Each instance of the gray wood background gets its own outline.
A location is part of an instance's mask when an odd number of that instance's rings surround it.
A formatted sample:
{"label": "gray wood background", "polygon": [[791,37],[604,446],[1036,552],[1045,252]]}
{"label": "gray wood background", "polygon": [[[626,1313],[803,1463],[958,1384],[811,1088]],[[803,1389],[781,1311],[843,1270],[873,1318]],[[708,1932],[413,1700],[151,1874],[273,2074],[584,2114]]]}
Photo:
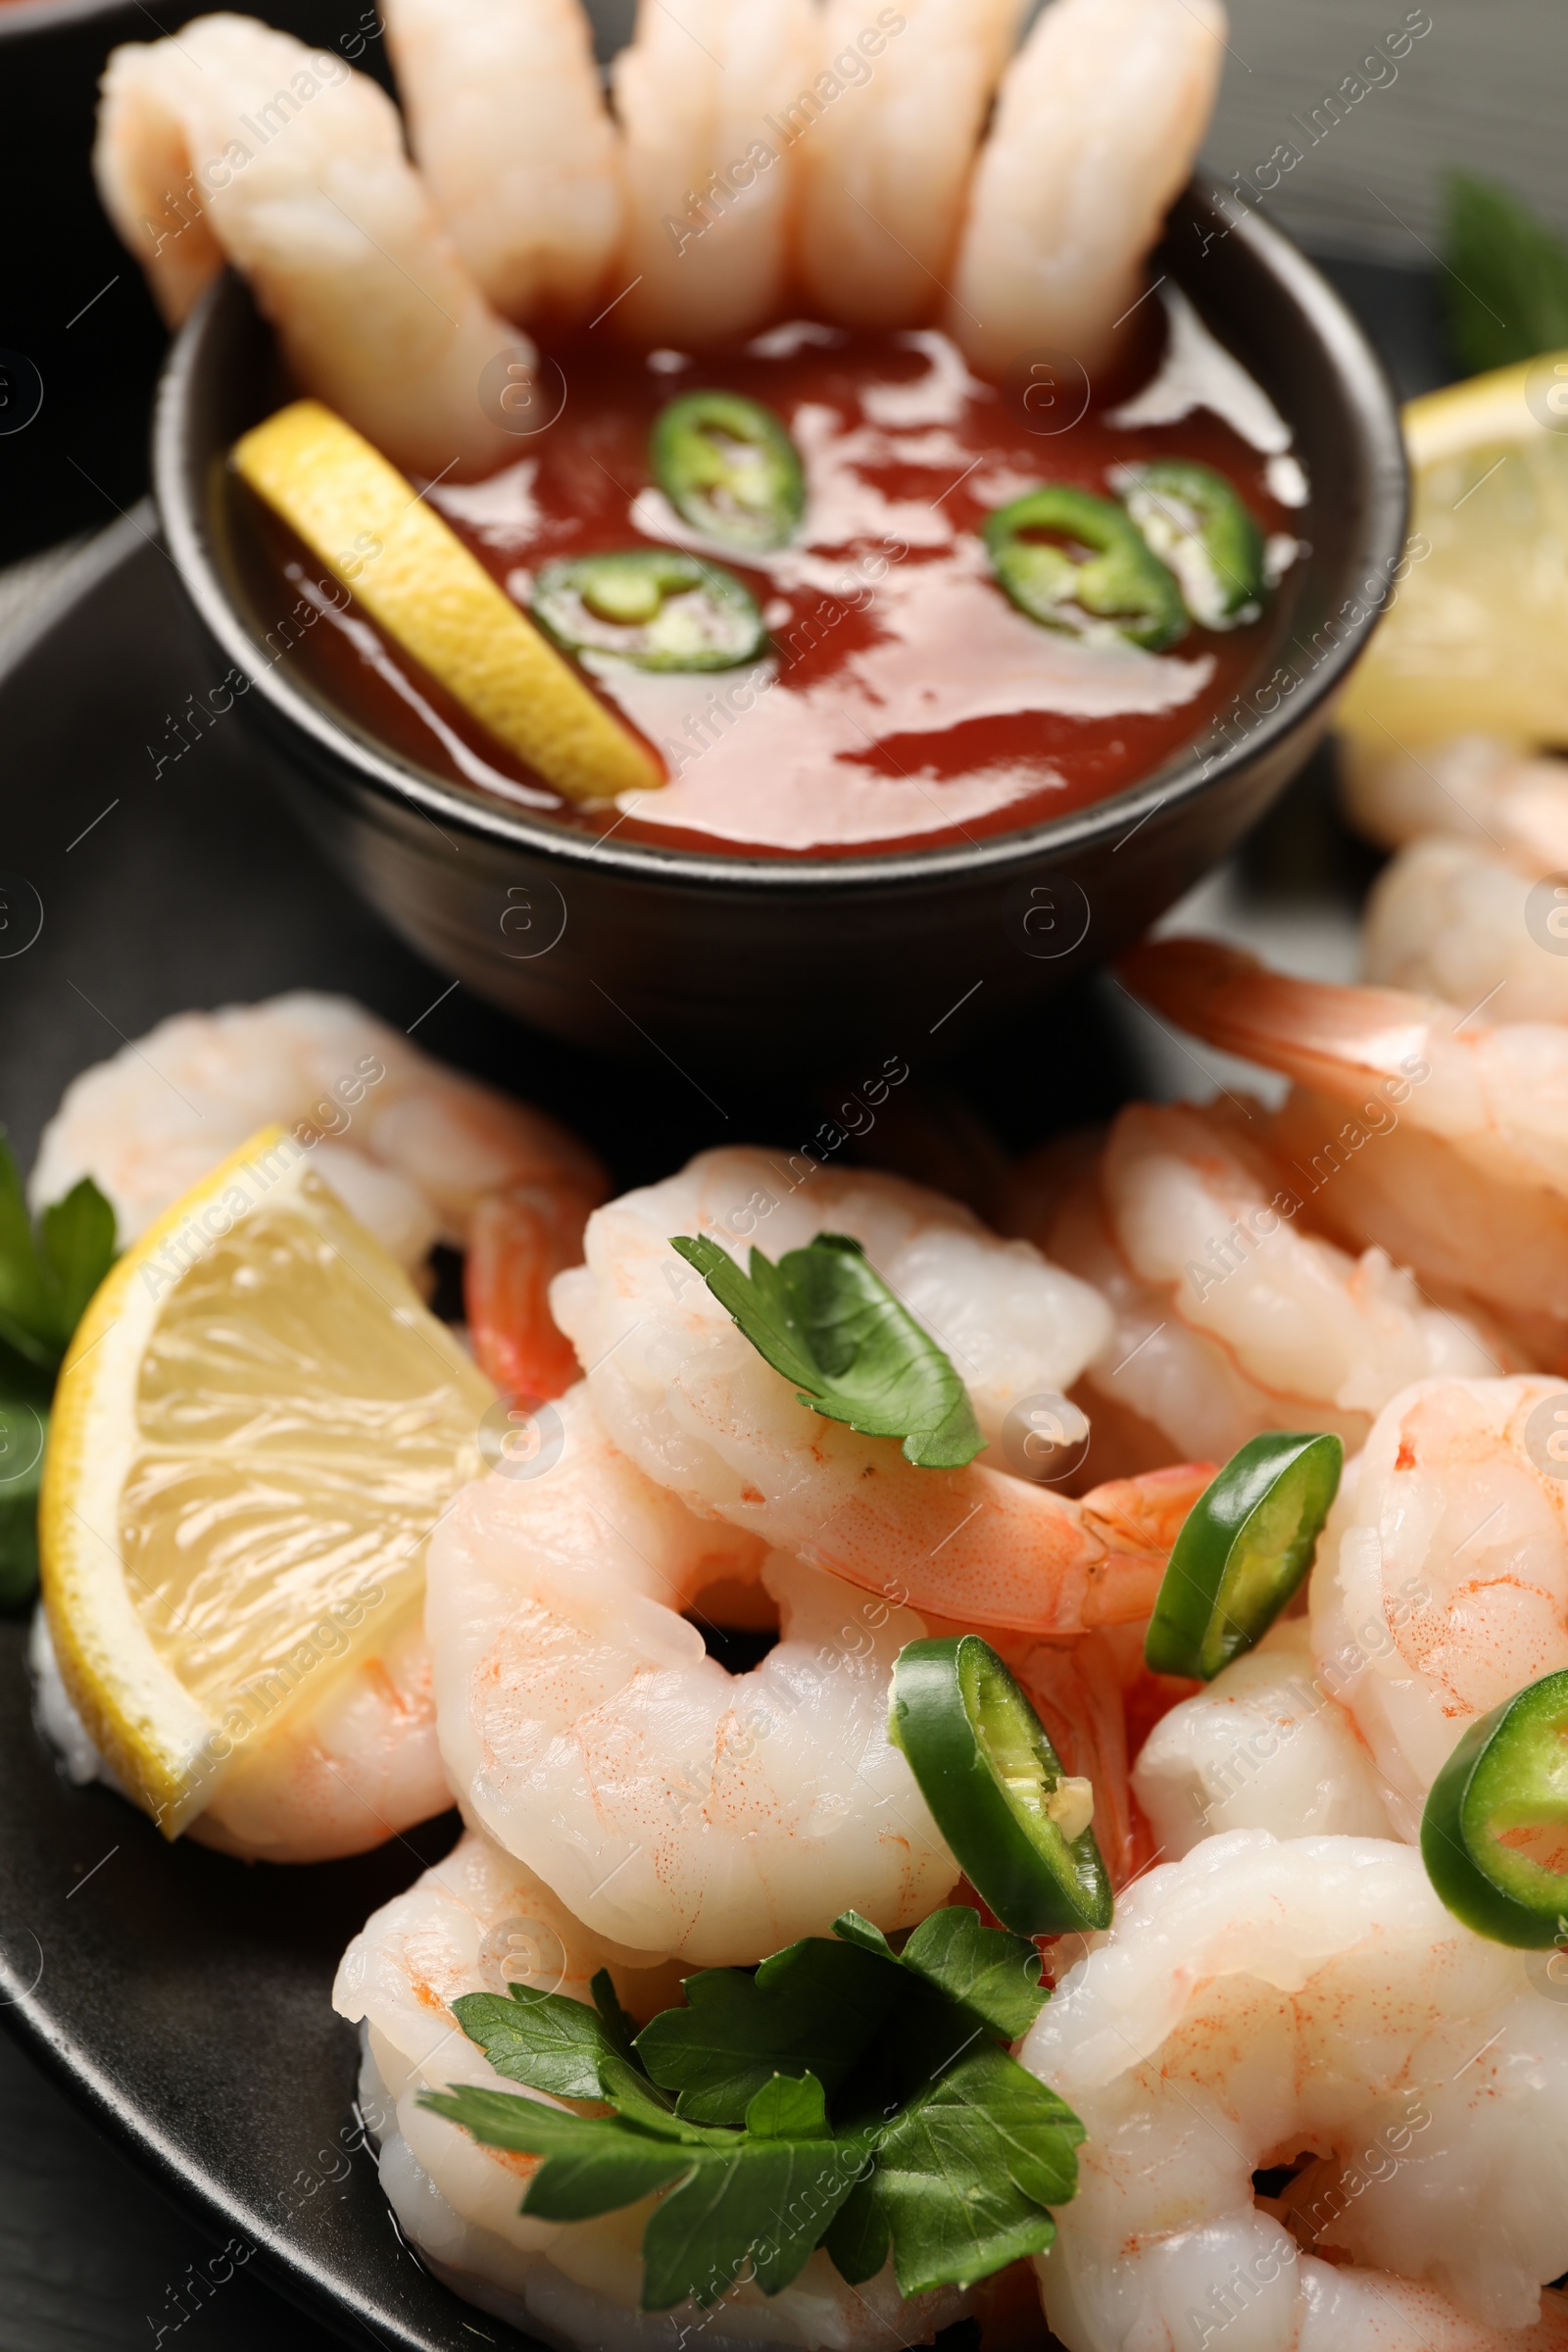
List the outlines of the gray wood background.
{"label": "gray wood background", "polygon": [[[1568,183],[1562,132],[1568,121],[1568,4],[1560,0],[1229,0],[1230,51],[1217,115],[1202,158],[1220,185],[1238,185],[1232,174],[1252,175],[1287,141],[1302,156],[1263,202],[1273,218],[1315,251],[1417,267],[1438,239],[1442,173],[1456,166],[1501,180],[1568,233]],[[1363,64],[1411,16],[1432,23],[1402,60]],[[1342,85],[1356,75],[1366,94],[1347,101]],[[1345,111],[1336,122],[1324,102],[1338,91]]]}

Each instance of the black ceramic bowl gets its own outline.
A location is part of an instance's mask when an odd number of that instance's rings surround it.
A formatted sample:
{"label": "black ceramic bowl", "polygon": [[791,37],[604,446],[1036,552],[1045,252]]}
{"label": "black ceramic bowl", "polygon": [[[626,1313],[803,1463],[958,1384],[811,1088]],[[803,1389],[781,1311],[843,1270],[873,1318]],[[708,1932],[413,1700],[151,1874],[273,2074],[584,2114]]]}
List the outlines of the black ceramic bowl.
{"label": "black ceramic bowl", "polygon": [[821,1054],[823,1043],[882,1052],[982,990],[989,1022],[1054,994],[1071,973],[1123,948],[1236,843],[1310,753],[1374,618],[1404,532],[1405,477],[1396,406],[1381,367],[1336,293],[1291,243],[1251,214],[1231,220],[1192,190],[1176,206],[1158,263],[1289,419],[1314,494],[1299,526],[1311,549],[1283,583],[1272,646],[1253,688],[1198,745],[1114,798],[1046,824],[957,847],[806,861],[701,854],[575,833],[435,776],[372,741],[263,646],[268,623],[247,590],[222,471],[233,439],[285,396],[271,342],[243,286],[230,276],[212,290],[179,338],[163,381],[155,434],[155,484],[169,546],[218,659],[256,680],[234,707],[268,751],[271,770],[308,826],[390,922],[435,964],[524,1019],[585,1043],[677,1052],[687,1040],[750,1054]]}

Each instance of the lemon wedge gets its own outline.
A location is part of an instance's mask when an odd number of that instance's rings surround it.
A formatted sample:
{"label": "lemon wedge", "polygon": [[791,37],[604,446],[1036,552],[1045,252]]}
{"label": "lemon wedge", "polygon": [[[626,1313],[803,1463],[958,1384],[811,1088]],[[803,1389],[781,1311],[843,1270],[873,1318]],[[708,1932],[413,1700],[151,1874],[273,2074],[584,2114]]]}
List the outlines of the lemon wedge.
{"label": "lemon wedge", "polygon": [[59,1379],[41,1494],[39,1533],[44,1601],[64,1682],[92,1738],[122,1782],[172,1838],[210,1802],[226,1771],[351,1661],[371,1653],[422,1590],[424,1542],[452,1494],[482,1470],[478,1428],[496,1394],[390,1258],[318,1179],[297,1139],[274,1128],[261,1133],[191,1191],[121,1257],[88,1307]]}
{"label": "lemon wedge", "polygon": [[1381,745],[1429,741],[1472,731],[1538,743],[1568,742],[1568,352],[1499,369],[1418,399],[1403,411],[1414,496],[1407,567],[1342,706],[1341,725]]}
{"label": "lemon wedge", "polygon": [[624,791],[658,789],[666,780],[655,757],[594,695],[405,477],[376,449],[321,403],[301,399],[241,437],[233,452],[234,467],[397,643],[488,730],[564,797],[577,802],[610,799]]}

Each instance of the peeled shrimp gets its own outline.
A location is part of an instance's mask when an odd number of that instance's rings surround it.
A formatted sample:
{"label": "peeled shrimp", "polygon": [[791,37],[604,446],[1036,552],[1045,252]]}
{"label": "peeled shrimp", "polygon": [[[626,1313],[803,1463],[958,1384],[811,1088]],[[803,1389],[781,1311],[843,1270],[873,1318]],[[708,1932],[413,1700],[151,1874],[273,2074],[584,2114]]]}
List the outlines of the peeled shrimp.
{"label": "peeled shrimp", "polygon": [[1335,1690],[1316,1680],[1306,1620],[1298,1618],[1275,1625],[1261,1642],[1161,1717],[1143,1745],[1131,1775],[1132,1789],[1163,1858],[1176,1861],[1203,1838],[1235,1830],[1262,1828],[1282,1838],[1345,1835],[1386,1837],[1395,1834],[1376,1770]]}
{"label": "peeled shrimp", "polygon": [[922,2344],[965,2311],[969,2297],[953,2287],[904,2302],[888,2270],[858,2287],[847,2286],[821,2251],[783,2292],[765,2299],[754,2283],[740,2284],[707,2312],[686,2305],[657,2317],[640,2314],[641,2239],[652,2200],[588,2222],[564,2225],[522,2216],[517,2209],[537,2160],[483,2147],[456,2125],[418,2106],[421,2091],[469,2084],[539,2098],[499,2077],[458,2025],[450,2004],[463,1994],[520,1985],[588,2002],[591,1975],[608,1965],[622,2002],[639,2023],[679,1997],[673,1971],[650,1973],[646,1958],[592,1936],[524,1866],[472,1832],[407,1892],[377,1911],[344,1953],[332,1998],[340,2014],[365,2028],[360,2108],[380,2149],[380,2178],[403,2231],[435,2275],[468,2301],[511,2323],[530,2338],[601,2352],[672,2352],[697,2331],[718,2342],[878,2352],[888,2343]]}
{"label": "peeled shrimp", "polygon": [[1568,1349],[1568,1029],[1549,1023],[1488,1024],[1435,1000],[1386,989],[1334,987],[1270,973],[1246,955],[1211,941],[1170,940],[1137,949],[1122,967],[1130,985],[1170,1019],[1233,1053],[1287,1072],[1298,1085],[1275,1121],[1275,1148],[1312,1182],[1314,1218],[1342,1239],[1377,1244],[1442,1295],[1467,1293],[1506,1325],[1538,1362],[1556,1364]]}
{"label": "peeled shrimp", "polygon": [[[562,1449],[533,1476],[495,1475],[466,1489],[431,1539],[426,1607],[443,1752],[471,1818],[538,1873],[594,1934],[701,1964],[751,1963],[854,1906],[889,1929],[915,1924],[949,1892],[959,1873],[886,1728],[893,1656],[926,1628],[907,1608],[865,1607],[823,1572],[764,1551],[757,1538],[690,1513],[612,1446],[581,1385],[553,1408]],[[782,1638],[752,1674],[731,1677],[685,1615],[710,1586],[760,1580],[779,1604]]]}
{"label": "peeled shrimp", "polygon": [[668,1245],[673,1234],[710,1235],[743,1259],[749,1239],[774,1257],[827,1230],[859,1239],[878,1271],[943,1346],[966,1382],[983,1432],[999,1437],[1010,1408],[1066,1389],[1102,1341],[1106,1313],[1095,1295],[1027,1247],[989,1238],[966,1211],[890,1176],[831,1173],[748,1150],[702,1154],[683,1174],[611,1203],[588,1222],[585,1266],[558,1278],[551,1293],[556,1319],[574,1341],[608,1435],[648,1475],[705,1516],[718,1518],[867,1591],[950,1619],[1044,1634],[1071,1634],[1149,1615],[1174,1536],[1211,1471],[1191,1465],[1100,1489],[1078,1503],[978,1463],[958,1472],[914,1468],[891,1441],[864,1438],[808,1411]]}
{"label": "peeled shrimp", "polygon": [[612,70],[628,194],[626,237],[618,272],[625,299],[616,301],[615,329],[637,340],[705,345],[744,335],[777,317],[788,287],[788,229],[797,179],[793,149],[821,107],[810,86],[816,64],[816,17],[812,0],[640,0],[634,36]]}
{"label": "peeled shrimp", "polygon": [[1529,757],[1492,738],[1474,736],[1408,752],[1377,753],[1353,740],[1342,747],[1345,803],[1350,821],[1372,838],[1398,851],[1370,894],[1363,927],[1363,969],[1374,982],[1441,998],[1463,1007],[1487,1005],[1495,1019],[1568,1021],[1568,888],[1555,880],[1568,869],[1568,760]]}
{"label": "peeled shrimp", "polygon": [[[293,1714],[257,1751],[225,1772],[212,1800],[185,1832],[193,1840],[246,1859],[304,1864],[359,1854],[446,1810],[453,1801],[437,1743],[430,1664],[421,1622],[416,1614],[388,1629],[374,1655],[361,1660],[334,1680],[309,1708]],[[29,1661],[40,1727],[77,1785],[97,1780],[129,1797],[80,1720],[61,1676],[44,1608],[39,1605],[30,1631]]]}
{"label": "peeled shrimp", "polygon": [[491,304],[504,317],[527,324],[579,322],[597,305],[623,227],[619,153],[594,59],[591,29],[577,0],[386,0],[385,21],[415,154],[437,209],[465,263]]}
{"label": "peeled shrimp", "polygon": [[1559,1452],[1568,1424],[1568,1390],[1555,1380],[1530,1379],[1426,1382],[1392,1402],[1373,1427],[1353,1489],[1337,1503],[1324,1535],[1312,1582],[1312,1641],[1321,1680],[1331,1678],[1392,1794],[1393,1817],[1404,1837],[1415,1837],[1426,1792],[1468,1724],[1543,1675],[1568,1667],[1568,1486]]}
{"label": "peeled shrimp", "polygon": [[796,233],[798,270],[813,314],[864,329],[916,325],[933,314],[949,281],[968,185],[987,110],[1016,33],[1024,0],[904,0],[897,31],[883,29],[861,0],[828,0],[823,22],[821,63],[836,92],[801,142],[802,201]]}
{"label": "peeled shrimp", "polygon": [[1526,753],[1494,738],[1473,735],[1422,747],[1420,752],[1375,747],[1365,739],[1346,736],[1340,743],[1342,797],[1348,821],[1380,846],[1396,850],[1433,833],[1461,840],[1482,853],[1494,852],[1534,878],[1568,867],[1568,760]]}
{"label": "peeled shrimp", "polygon": [[[1443,1909],[1415,1850],[1391,1841],[1339,1836],[1279,1841],[1259,1830],[1214,1838],[1144,1878],[1122,1900],[1114,1929],[1069,1975],[1025,2040],[1022,2060],[1069,2101],[1087,2127],[1076,2198],[1057,2212],[1057,2242],[1036,2265],[1049,2324],[1069,2352],[1144,2352],[1228,2340],[1242,2352],[1553,2352],[1568,2343],[1568,2299],[1542,2285],[1568,2269],[1568,2008],[1537,1991],[1532,1956],[1477,1937]],[[1298,2166],[1276,2196],[1254,2188],[1253,2170]]]}
{"label": "peeled shrimp", "polygon": [[482,475],[516,447],[479,406],[478,382],[490,359],[518,340],[485,301],[438,222],[423,186],[405,157],[398,114],[377,86],[331,52],[313,50],[247,18],[217,14],[186,24],[176,38],[116,48],[104,75],[93,170],[106,210],[126,247],[143,266],[166,319],[177,325],[228,260],[248,278],[301,388],[328,403],[398,464],[425,474]]}
{"label": "peeled shrimp", "polygon": [[[1313,1200],[1300,1174],[1267,1151],[1267,1117],[1259,1104],[1250,1126],[1244,1107],[1133,1104],[1114,1121],[1097,1166],[1038,1236],[1054,1256],[1100,1289],[1115,1313],[1115,1328],[1087,1372],[1082,1396],[1096,1429],[1096,1468],[1132,1468],[1173,1454],[1223,1459],[1264,1429],[1316,1429],[1336,1431],[1352,1449],[1363,1441],[1374,1413],[1408,1382],[1439,1370],[1474,1375],[1501,1370],[1501,1359],[1469,1324],[1425,1302],[1411,1280],[1374,1247],[1355,1259],[1309,1230]],[[1027,1171],[1013,1182],[1013,1211],[1028,1218]],[[1101,1399],[1115,1426],[1102,1444]]]}
{"label": "peeled shrimp", "polygon": [[1568,885],[1532,882],[1513,865],[1459,839],[1431,835],[1400,851],[1380,875],[1366,906],[1363,930],[1363,971],[1375,983],[1445,999],[1462,1009],[1481,1005],[1513,1021],[1568,1021]]}
{"label": "peeled shrimp", "polygon": [[1166,210],[1187,178],[1209,121],[1223,60],[1226,18],[1218,0],[1053,0],[1003,80],[997,117],[974,172],[946,325],[977,367],[994,375],[1044,348],[1071,354],[1093,376],[1114,360],[1116,330],[1142,294],[1147,257],[1157,240]]}
{"label": "peeled shrimp", "polygon": [[438,1239],[461,1247],[480,1202],[517,1184],[542,1188],[553,1203],[591,1204],[607,1188],[595,1157],[556,1122],[426,1056],[396,1031],[346,999],[298,992],[252,1005],[175,1015],[73,1080],[43,1136],[28,1190],[36,1210],[90,1174],[114,1206],[122,1245],[135,1239],[179,1197],[265,1124],[284,1123],[315,1155],[318,1170],[356,1217],[407,1267],[418,1265]]}

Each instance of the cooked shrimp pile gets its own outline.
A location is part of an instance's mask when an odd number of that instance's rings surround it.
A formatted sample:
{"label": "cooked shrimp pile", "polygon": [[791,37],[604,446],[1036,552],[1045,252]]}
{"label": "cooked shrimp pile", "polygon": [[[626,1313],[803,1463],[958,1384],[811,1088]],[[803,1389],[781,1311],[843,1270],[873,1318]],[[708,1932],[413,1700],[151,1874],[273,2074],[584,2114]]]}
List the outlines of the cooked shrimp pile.
{"label": "cooked shrimp pile", "polygon": [[531,366],[529,336],[599,325],[648,346],[711,346],[750,335],[791,312],[890,329],[942,325],[983,372],[1067,350],[1092,372],[1110,367],[1167,207],[1187,177],[1212,107],[1226,41],[1220,0],[1054,0],[1014,56],[1022,0],[643,0],[607,98],[578,0],[389,0],[385,19],[414,159],[405,154],[397,113],[370,78],[243,16],[206,16],[166,40],[118,48],[105,74],[94,168],[105,206],[172,322],[179,322],[226,261],[247,276],[297,379],[408,469],[470,479],[496,469],[516,445],[476,390],[492,360]]}
{"label": "cooked shrimp pile", "polygon": [[[731,1147],[619,1199],[567,1132],[421,1054],[352,1004],[308,997],[177,1018],[73,1085],[39,1153],[36,1200],[92,1173],[131,1237],[258,1123],[287,1121],[325,1178],[416,1272],[433,1244],[466,1249],[469,1336],[529,1440],[455,1495],[427,1544],[424,1612],[327,1680],[220,1782],[194,1834],[249,1858],[322,1859],[360,1844],[368,1805],[388,1832],[458,1803],[466,1826],[452,1854],[368,1922],[344,1958],[334,1998],[365,2034],[362,2100],[399,2225],[436,2274],[489,2312],[571,2345],[644,2346],[667,2322],[644,2306],[667,2177],[610,2207],[532,2200],[545,2143],[515,2114],[599,2115],[552,2022],[545,2074],[517,2073],[513,2015],[613,2017],[622,2035],[675,2014],[683,1979],[751,1986],[758,1962],[845,1933],[921,1938],[986,1903],[987,1856],[900,1718],[905,1661],[981,1642],[1049,1745],[1061,1837],[1089,1840],[1118,1904],[1108,1931],[1056,1926],[1043,1942],[1055,1991],[1005,2011],[1019,2066],[1084,2133],[1075,2179],[1040,2174],[1037,2236],[927,2284],[884,2249],[866,2276],[827,2230],[781,2282],[738,2269],[668,2316],[731,2342],[848,2348],[925,2341],[966,2315],[995,2329],[1027,2289],[1066,2352],[1137,2352],[1232,2320],[1260,2352],[1567,2343],[1568,2155],[1559,2121],[1568,2031],[1549,1973],[1444,1908],[1419,1845],[1424,1808],[1461,1735],[1568,1663],[1568,1486],[1541,1430],[1568,1417],[1559,1309],[1538,1263],[1528,1299],[1487,1240],[1528,1210],[1547,1230],[1562,1184],[1551,1086],[1562,1031],[1468,1023],[1435,998],[1285,981],[1206,942],[1141,949],[1127,975],[1168,1016],[1297,1080],[1283,1108],[1129,1105],[1106,1134],[1052,1145],[1013,1171],[1006,1237],[904,1177]],[[1350,1452],[1302,1598],[1205,1683],[1147,1665],[1146,1641],[1227,1455],[1315,1429]],[[876,1289],[878,1327],[948,1381],[935,1441],[833,1397],[789,1352],[818,1310],[794,1293],[795,1342],[755,1322],[762,1279],[826,1251]],[[94,1768],[37,1632],[41,1712],[81,1774]],[[1332,1115],[1337,1158],[1305,1161],[1292,1140]],[[674,2122],[708,2162],[726,2132]],[[1461,1195],[1474,1213],[1446,1233],[1438,1206]]]}

